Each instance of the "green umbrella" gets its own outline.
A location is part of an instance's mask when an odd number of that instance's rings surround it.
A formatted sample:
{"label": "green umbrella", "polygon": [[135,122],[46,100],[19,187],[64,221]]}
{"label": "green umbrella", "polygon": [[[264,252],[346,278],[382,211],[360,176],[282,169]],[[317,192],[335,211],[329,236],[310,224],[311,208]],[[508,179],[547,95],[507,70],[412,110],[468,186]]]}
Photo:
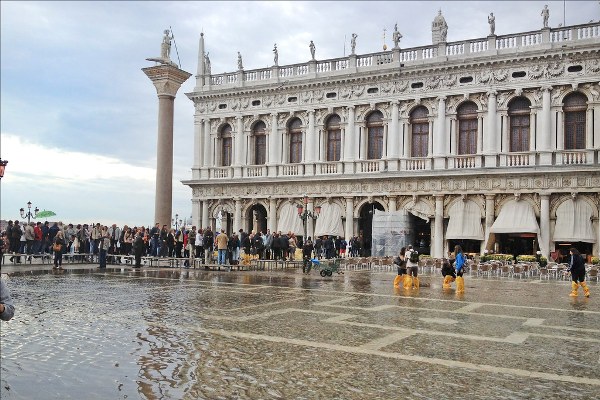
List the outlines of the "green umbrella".
{"label": "green umbrella", "polygon": [[55,212],[47,210],[42,210],[44,211],[41,211],[36,214],[36,218],[45,218],[53,216],[57,215],[56,214]]}

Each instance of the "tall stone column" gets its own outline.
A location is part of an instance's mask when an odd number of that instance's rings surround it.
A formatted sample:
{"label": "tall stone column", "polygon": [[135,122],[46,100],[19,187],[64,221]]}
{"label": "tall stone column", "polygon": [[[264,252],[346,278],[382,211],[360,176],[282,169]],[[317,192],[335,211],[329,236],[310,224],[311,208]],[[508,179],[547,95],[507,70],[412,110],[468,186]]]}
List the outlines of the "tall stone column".
{"label": "tall stone column", "polygon": [[198,199],[192,199],[192,225],[195,226],[199,227],[200,225],[200,216],[201,212],[200,205],[200,200]]}
{"label": "tall stone column", "polygon": [[267,160],[268,172],[268,176],[276,176],[277,172],[277,166],[280,162],[279,151],[279,140],[278,129],[277,112],[271,114],[271,131],[269,135],[268,162]]}
{"label": "tall stone column", "polygon": [[542,89],[542,98],[541,123],[541,128],[538,132],[537,143],[537,150],[540,155],[540,165],[552,165],[552,148],[551,144],[552,132],[551,103],[551,86],[544,86]]}
{"label": "tall stone column", "polygon": [[353,217],[353,207],[354,209],[353,201],[353,197],[345,197],[346,203],[345,217],[346,219],[345,234],[345,238],[348,242],[353,236],[354,229],[353,222],[354,224]]}
{"label": "tall stone column", "polygon": [[151,80],[155,86],[159,100],[158,121],[157,160],[155,197],[155,215],[154,222],[164,225],[170,226],[172,210],[173,152],[174,98],[179,87],[192,75],[171,64],[163,64],[141,69]]}
{"label": "tall stone column", "polygon": [[208,204],[208,200],[204,199],[206,200],[202,200],[202,228],[204,229],[208,227],[209,227],[209,217]]}
{"label": "tall stone column", "polygon": [[435,195],[435,211],[434,228],[433,249],[432,256],[435,258],[442,258],[444,249],[443,242],[443,215],[444,195]]}
{"label": "tall stone column", "polygon": [[491,234],[490,230],[494,222],[495,194],[485,195],[485,233],[484,231],[485,239],[483,245],[482,244],[483,250],[488,249],[493,249],[493,244],[490,239]]}
{"label": "tall stone column", "polygon": [[306,132],[306,145],[304,150],[305,170],[305,175],[314,175],[315,173],[314,167],[315,156],[317,153],[316,139],[315,124],[315,110],[308,110],[308,126]]}
{"label": "tall stone column", "polygon": [[550,194],[541,194],[540,197],[541,202],[540,205],[540,229],[539,246],[543,256],[547,257],[549,256],[550,240]]}
{"label": "tall stone column", "polygon": [[496,92],[491,90],[488,94],[488,109],[486,118],[487,122],[483,137],[483,151],[485,159],[485,167],[497,167],[498,142],[496,133],[497,123],[497,107]]}
{"label": "tall stone column", "polygon": [[239,198],[235,198],[234,201],[234,213],[233,232],[237,231],[241,228],[246,228],[242,226],[242,200]]}
{"label": "tall stone column", "polygon": [[271,229],[271,232],[274,233],[277,231],[277,217],[276,213],[277,209],[277,200],[274,198],[270,197],[269,200],[269,211],[268,224],[268,228]]}
{"label": "tall stone column", "polygon": [[399,116],[399,108],[398,101],[393,101],[392,106],[390,126],[390,130],[388,132],[388,148],[387,154],[389,159],[388,164],[388,170],[393,171],[397,171],[399,168],[398,159],[400,155],[400,145]]}
{"label": "tall stone column", "polygon": [[445,169],[446,167],[445,151],[446,147],[446,129],[445,125],[446,119],[446,105],[444,96],[440,96],[438,99],[438,107],[435,134],[433,138],[434,169]]}
{"label": "tall stone column", "polygon": [[355,138],[356,134],[355,129],[355,110],[354,106],[348,106],[347,109],[348,115],[347,126],[345,131],[346,135],[344,143],[345,144],[344,153],[344,173],[354,173],[354,160],[357,158],[355,154]]}
{"label": "tall stone column", "polygon": [[235,117],[236,121],[235,143],[234,148],[234,178],[242,178],[242,166],[245,165],[244,158],[245,145],[244,144],[243,119],[241,115]]}

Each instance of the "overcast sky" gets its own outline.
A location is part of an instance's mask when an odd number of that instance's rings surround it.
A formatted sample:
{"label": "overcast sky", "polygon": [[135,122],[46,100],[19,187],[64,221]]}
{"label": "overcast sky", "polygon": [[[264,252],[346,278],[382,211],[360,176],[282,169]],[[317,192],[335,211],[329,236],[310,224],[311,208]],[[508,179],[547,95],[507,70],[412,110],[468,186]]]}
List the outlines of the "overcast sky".
{"label": "overcast sky", "polygon": [[[158,103],[154,86],[140,69],[155,64],[144,59],[159,56],[163,30],[172,27],[175,39],[170,58],[180,61],[183,70],[196,74],[199,36],[204,31],[206,49],[210,54],[213,74],[237,70],[237,51],[241,52],[246,70],[271,66],[273,44],[277,42],[280,66],[310,60],[309,41],[314,40],[317,60],[348,55],[351,33],[358,34],[356,54],[382,51],[384,27],[387,31],[385,42],[391,49],[391,33],[396,22],[403,37],[400,45],[404,48],[431,44],[431,23],[440,8],[449,26],[448,42],[488,36],[487,15],[494,11],[497,35],[537,30],[542,27],[541,11],[545,3],[550,7],[550,26],[581,24],[600,19],[599,1],[567,1],[564,17],[562,1],[508,1],[330,2],[124,2],[45,2],[1,1],[1,124],[0,157],[9,161],[1,186],[0,215],[2,219],[16,219],[19,209],[31,201],[35,207],[54,211],[62,222],[153,225]],[[196,81],[192,76],[179,90],[175,103],[173,214],[191,216],[191,190],[180,181],[191,178],[193,138],[193,104],[184,94],[192,91]]]}

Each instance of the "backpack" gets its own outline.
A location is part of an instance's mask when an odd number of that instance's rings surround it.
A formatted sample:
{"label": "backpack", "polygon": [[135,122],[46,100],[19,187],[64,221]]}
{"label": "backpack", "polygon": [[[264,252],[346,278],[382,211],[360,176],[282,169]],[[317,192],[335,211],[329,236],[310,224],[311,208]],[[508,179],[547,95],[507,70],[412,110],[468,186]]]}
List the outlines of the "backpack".
{"label": "backpack", "polygon": [[58,242],[55,242],[53,246],[53,250],[57,252],[60,252],[62,249],[62,244]]}
{"label": "backpack", "polygon": [[415,250],[414,249],[411,253],[410,258],[410,262],[414,263],[418,263],[419,261],[419,253]]}

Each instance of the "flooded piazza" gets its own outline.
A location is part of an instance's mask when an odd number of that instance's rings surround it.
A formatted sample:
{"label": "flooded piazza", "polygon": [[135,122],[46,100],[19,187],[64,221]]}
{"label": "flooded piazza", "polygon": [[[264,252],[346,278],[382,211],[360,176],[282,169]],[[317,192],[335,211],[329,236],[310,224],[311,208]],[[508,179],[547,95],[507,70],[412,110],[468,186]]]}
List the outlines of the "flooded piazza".
{"label": "flooded piazza", "polygon": [[590,281],[591,298],[569,298],[570,281],[465,276],[466,293],[458,298],[453,290],[442,291],[442,277],[424,275],[421,282],[431,284],[417,291],[392,288],[392,272],[354,271],[324,279],[314,272],[309,277],[294,269],[283,271],[215,272],[200,270],[144,268],[140,271],[113,267],[101,272],[92,266],[70,265],[63,271],[49,271],[41,266],[3,267],[16,308],[15,319],[1,325],[1,399],[414,399],[598,399],[600,395],[600,285]]}

